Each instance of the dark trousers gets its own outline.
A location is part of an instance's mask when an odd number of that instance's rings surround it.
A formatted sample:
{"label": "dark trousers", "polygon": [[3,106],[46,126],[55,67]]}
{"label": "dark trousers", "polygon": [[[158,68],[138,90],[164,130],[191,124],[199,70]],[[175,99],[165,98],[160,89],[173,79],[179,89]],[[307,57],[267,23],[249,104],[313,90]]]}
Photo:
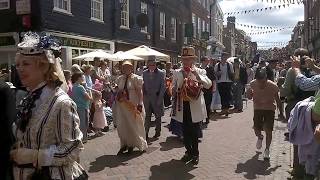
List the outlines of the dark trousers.
{"label": "dark trousers", "polygon": [[199,156],[198,143],[198,133],[200,129],[200,123],[193,123],[192,120],[191,112],[190,107],[190,103],[185,101],[183,103],[183,128],[184,144],[187,151],[185,153],[191,156]]}
{"label": "dark trousers", "polygon": [[211,90],[207,90],[205,91],[204,92],[204,98],[206,106],[207,116],[207,121],[209,118],[211,110],[211,106],[212,98],[213,94]]}
{"label": "dark trousers", "polygon": [[155,128],[156,134],[160,134],[161,132],[161,116],[158,115],[153,112],[155,112],[152,107],[150,103],[150,107],[148,109],[151,111],[146,111],[145,124],[144,123],[145,127],[145,130],[147,137],[148,135],[151,124],[151,119],[152,113],[155,114],[155,120],[156,126]]}
{"label": "dark trousers", "polygon": [[221,99],[221,103],[223,111],[225,109],[231,108],[230,107],[230,103],[232,99],[231,90],[232,83],[230,82],[223,82],[216,84],[218,85],[218,89]]}

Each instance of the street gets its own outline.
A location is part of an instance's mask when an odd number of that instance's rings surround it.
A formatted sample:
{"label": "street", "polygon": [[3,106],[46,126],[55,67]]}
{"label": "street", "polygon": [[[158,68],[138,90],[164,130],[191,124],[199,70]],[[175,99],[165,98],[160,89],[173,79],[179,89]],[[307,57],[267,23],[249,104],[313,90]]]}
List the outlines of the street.
{"label": "street", "polygon": [[[184,155],[184,147],[182,142],[168,131],[167,125],[170,123],[169,110],[166,111],[166,115],[163,119],[163,125],[161,137],[157,140],[151,138],[151,143],[146,153],[142,154],[136,151],[131,155],[116,156],[119,149],[119,141],[117,131],[113,129],[103,136],[90,140],[85,145],[85,149],[81,155],[81,163],[89,173],[90,179],[99,180],[120,180],[124,179],[135,180],[143,180],[147,179],[156,180],[173,180],[177,179],[181,180],[192,179],[209,179],[216,180],[263,179],[286,180],[289,176],[290,162],[292,158],[290,144],[284,140],[283,134],[286,128],[286,124],[276,120],[274,125],[273,140],[271,147],[271,157],[270,162],[264,161],[262,155],[265,145],[265,141],[261,150],[257,151],[255,145],[257,141],[252,129],[253,105],[251,101],[248,101],[247,108],[245,104],[244,112],[237,114],[231,114],[229,118],[219,117],[214,117],[207,128],[203,130],[204,137],[199,145],[200,155],[200,163],[196,166],[186,165],[179,160]],[[154,133],[154,127],[148,136],[152,137]]]}

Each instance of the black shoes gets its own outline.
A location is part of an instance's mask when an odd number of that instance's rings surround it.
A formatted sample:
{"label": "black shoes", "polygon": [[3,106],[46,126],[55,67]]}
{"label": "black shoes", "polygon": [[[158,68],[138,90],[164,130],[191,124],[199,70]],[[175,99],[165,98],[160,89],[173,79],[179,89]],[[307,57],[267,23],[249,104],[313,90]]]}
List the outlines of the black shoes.
{"label": "black shoes", "polygon": [[125,151],[127,151],[127,154],[132,154],[133,152],[134,147],[133,149],[133,147],[129,147],[125,146],[126,147],[122,147],[117,154],[117,155],[121,155],[125,154]]}
{"label": "black shoes", "polygon": [[199,162],[199,157],[197,156],[195,156],[193,157],[191,162],[193,163],[191,164],[197,165]]}
{"label": "black shoes", "polygon": [[155,133],[154,138],[156,138],[160,137],[160,132],[156,132],[156,135]]}
{"label": "black shoes", "polygon": [[186,154],[181,158],[181,162],[182,161],[186,163],[190,161],[191,159],[192,161],[192,156],[191,156],[187,154]]}
{"label": "black shoes", "polygon": [[191,156],[187,154],[185,154],[181,159],[181,161],[185,162],[183,163],[187,163],[187,164],[191,161],[192,164],[194,165],[198,165],[199,161],[199,156]]}
{"label": "black shoes", "polygon": [[117,155],[121,155],[125,153],[124,152],[129,148],[126,146],[125,146],[121,148],[117,154]]}

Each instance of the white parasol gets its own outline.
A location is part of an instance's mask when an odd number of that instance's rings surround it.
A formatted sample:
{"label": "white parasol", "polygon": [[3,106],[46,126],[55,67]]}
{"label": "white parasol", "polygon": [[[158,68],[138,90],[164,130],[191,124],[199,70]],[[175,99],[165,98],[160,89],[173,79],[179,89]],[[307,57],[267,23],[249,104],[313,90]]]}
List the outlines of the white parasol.
{"label": "white parasol", "polygon": [[158,59],[162,61],[170,61],[170,56],[169,56],[165,54],[150,48],[144,45],[142,45],[140,46],[135,48],[127,51],[124,53],[128,53],[133,55],[136,56],[143,58],[145,60],[147,60],[147,57],[150,56],[156,56],[157,58]]}
{"label": "white parasol", "polygon": [[[236,57],[231,57],[227,59],[227,62],[229,62],[233,64],[234,64],[234,59],[238,58]],[[242,63],[241,59],[239,57],[239,62]]]}
{"label": "white parasol", "polygon": [[104,59],[108,59],[112,57],[112,54],[110,54],[100,49],[98,50],[84,54],[74,58],[72,59],[80,60],[89,61],[93,61],[93,60],[95,57]]}
{"label": "white parasol", "polygon": [[107,59],[110,59],[108,60],[115,61],[131,60],[142,60],[144,59],[137,56],[133,55],[132,54],[121,51],[116,52],[118,53],[112,54],[112,57]]}

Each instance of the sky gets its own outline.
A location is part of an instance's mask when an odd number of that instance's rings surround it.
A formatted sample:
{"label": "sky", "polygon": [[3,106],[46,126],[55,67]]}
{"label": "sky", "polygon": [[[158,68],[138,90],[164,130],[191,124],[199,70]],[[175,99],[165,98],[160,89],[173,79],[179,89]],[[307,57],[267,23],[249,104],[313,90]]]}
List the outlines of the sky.
{"label": "sky", "polygon": [[[236,23],[253,25],[254,26],[260,26],[285,27],[294,27],[298,21],[303,21],[304,17],[304,8],[303,4],[297,5],[299,4],[295,3],[285,8],[282,7],[275,10],[269,10],[256,13],[238,14],[234,15],[236,18]],[[219,4],[220,4],[223,13],[256,9],[258,9],[277,6],[284,3],[280,3],[277,0],[276,3],[266,2],[266,0],[248,0],[220,0]],[[281,31],[267,34],[254,35],[250,35],[253,41],[257,41],[259,46],[270,46],[274,44],[269,42],[288,42],[291,38],[293,28],[292,28]],[[246,33],[255,32],[268,31],[266,30],[254,29],[242,27],[236,24],[236,28],[244,30]],[[227,15],[225,13],[224,18],[224,24],[226,24]]]}

